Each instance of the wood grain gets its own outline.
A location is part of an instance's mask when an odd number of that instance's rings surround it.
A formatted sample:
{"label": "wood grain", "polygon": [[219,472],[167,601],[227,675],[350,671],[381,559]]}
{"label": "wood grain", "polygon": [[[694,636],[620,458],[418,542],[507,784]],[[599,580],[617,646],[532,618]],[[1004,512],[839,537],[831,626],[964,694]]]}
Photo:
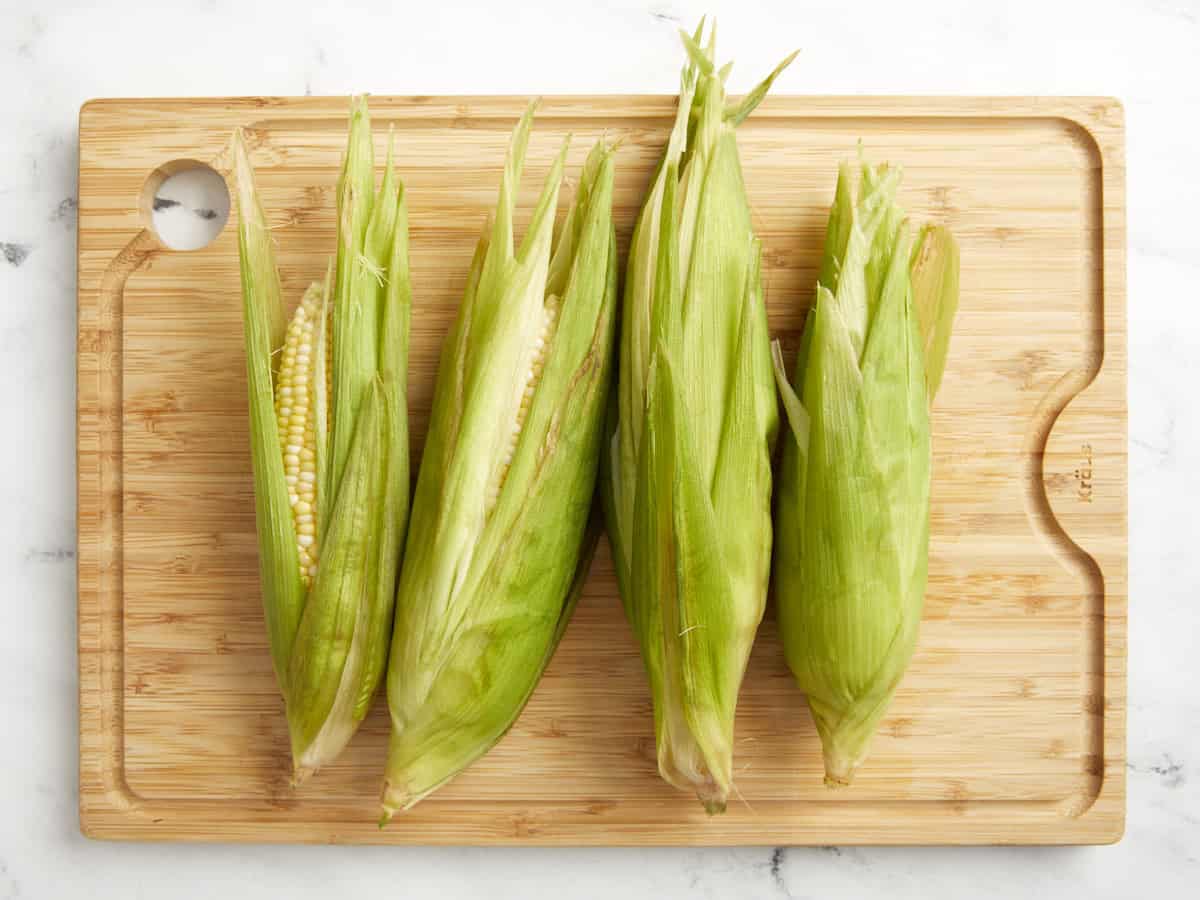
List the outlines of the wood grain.
{"label": "wood grain", "polygon": [[[400,843],[559,844],[1101,843],[1120,838],[1124,820],[1126,580],[1126,373],[1123,119],[1111,99],[772,97],[738,130],[747,185],[762,243],[771,329],[792,350],[812,288],[837,164],[862,142],[872,158],[904,165],[901,201],[914,217],[946,223],[961,240],[963,295],[944,384],[936,406],[930,578],[925,619],[916,657],[854,787],[836,792],[822,787],[819,745],[807,710],[785,667],[771,612],[761,630],[740,700],[735,767],[740,799],[716,819],[656,777],[648,689],[603,547],[563,645],[514,730],[481,762],[384,831],[374,826],[388,726],[382,697],[341,760],[295,792],[288,786],[286,728],[268,657],[257,582],[235,224],[205,250],[170,252],[149,230],[144,191],[152,173],[191,158],[226,171],[231,128],[247,128],[265,205],[278,239],[284,288],[292,302],[323,269],[334,239],[334,187],[349,107],[345,98],[91,101],[80,119],[78,426],[80,813],[84,833],[103,838]],[[395,124],[399,167],[408,189],[415,299],[410,374],[415,451],[424,436],[439,345],[459,301],[473,244],[495,198],[508,134],[526,101],[518,98],[372,98],[378,143]],[[547,98],[536,121],[520,204],[525,217],[564,133],[572,132],[571,168],[602,132],[622,139],[614,204],[622,248],[666,135],[674,101],[670,97]]]}

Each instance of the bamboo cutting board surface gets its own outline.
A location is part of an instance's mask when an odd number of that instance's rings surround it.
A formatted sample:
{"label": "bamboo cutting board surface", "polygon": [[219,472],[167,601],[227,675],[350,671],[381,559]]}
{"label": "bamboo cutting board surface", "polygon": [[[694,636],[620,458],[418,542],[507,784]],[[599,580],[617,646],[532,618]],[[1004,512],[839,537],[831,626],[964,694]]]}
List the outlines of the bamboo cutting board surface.
{"label": "bamboo cutting board surface", "polygon": [[[813,288],[837,162],[858,152],[905,167],[901,201],[915,219],[948,224],[962,244],[962,297],[944,383],[936,405],[929,589],[918,651],[853,788],[823,788],[820,747],[807,709],[787,670],[769,609],[740,696],[735,765],[738,793],[725,816],[708,819],[697,802],[657,778],[648,688],[633,638],[620,610],[608,548],[602,545],[578,610],[544,679],[512,731],[486,758],[383,831],[375,825],[388,722],[383,696],[341,759],[295,791],[289,787],[286,725],[270,665],[259,597],[234,215],[211,246],[187,253],[166,249],[148,225],[153,186],[183,160],[202,160],[227,175],[230,130],[246,127],[263,201],[277,237],[284,290],[291,303],[323,272],[335,235],[334,188],[348,118],[345,98],[92,101],[80,118],[78,425],[80,809],[84,833],[104,838],[393,843],[555,844],[1091,843],[1118,840],[1124,824],[1126,580],[1126,374],[1123,125],[1120,107],[1109,99],[945,99],[772,97],[738,131],[748,191],[763,249],[771,330],[793,351]],[[396,126],[398,169],[408,188],[414,294],[410,407],[415,454],[424,436],[439,345],[458,305],[474,243],[497,192],[507,139],[524,98],[372,98],[379,160],[389,124]],[[614,210],[623,251],[674,113],[672,97],[548,98],[537,115],[520,201],[525,217],[564,134],[574,133],[569,165],[575,172],[598,135],[621,138]]]}

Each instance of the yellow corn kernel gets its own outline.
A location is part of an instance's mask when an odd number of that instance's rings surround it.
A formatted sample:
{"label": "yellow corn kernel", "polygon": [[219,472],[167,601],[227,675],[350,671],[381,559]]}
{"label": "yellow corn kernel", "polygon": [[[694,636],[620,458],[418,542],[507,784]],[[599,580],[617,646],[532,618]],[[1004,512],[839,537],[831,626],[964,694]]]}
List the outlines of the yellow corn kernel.
{"label": "yellow corn kernel", "polygon": [[[280,433],[283,438],[283,456],[285,477],[288,485],[290,507],[297,536],[300,576],[306,588],[310,586],[317,569],[319,554],[314,514],[316,507],[316,447],[314,427],[314,389],[317,385],[313,363],[313,349],[322,302],[321,285],[314,285],[305,294],[286,330],[277,382],[276,399],[276,414]],[[326,365],[324,382],[318,387],[328,393],[331,363],[330,341],[326,340]]]}

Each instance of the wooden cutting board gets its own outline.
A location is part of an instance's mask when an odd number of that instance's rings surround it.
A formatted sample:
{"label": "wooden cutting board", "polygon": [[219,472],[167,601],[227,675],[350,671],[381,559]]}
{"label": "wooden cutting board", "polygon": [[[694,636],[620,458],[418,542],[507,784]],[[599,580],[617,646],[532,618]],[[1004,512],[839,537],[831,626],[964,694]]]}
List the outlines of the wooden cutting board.
{"label": "wooden cutting board", "polygon": [[[346,130],[347,99],[100,100],[86,104],[80,115],[78,422],[80,813],[85,834],[106,838],[393,843],[582,844],[1094,843],[1118,840],[1124,824],[1127,499],[1124,138],[1121,106],[1109,99],[938,99],[772,97],[738,130],[747,186],[763,248],[771,329],[792,349],[811,297],[838,160],[865,151],[906,168],[901,201],[916,219],[946,223],[962,243],[962,298],[945,379],[935,411],[931,560],[925,616],[918,651],[854,787],[835,792],[822,786],[820,747],[807,709],[785,666],[771,611],[762,626],[740,699],[735,765],[739,797],[716,819],[656,777],[648,683],[616,595],[611,560],[602,546],[574,621],[535,695],[509,735],[482,761],[383,831],[375,826],[388,719],[382,697],[341,759],[297,790],[289,788],[286,727],[269,660],[257,581],[235,218],[207,249],[182,253],[164,248],[148,225],[153,187],[184,160],[204,161],[226,174],[231,128],[246,127],[268,216],[276,230],[284,288],[292,303],[323,270],[334,239],[334,186]],[[496,196],[506,143],[524,98],[373,98],[379,158],[389,123],[396,127],[398,168],[408,187],[414,293],[410,402],[416,452],[424,438],[438,347],[459,302],[473,245]],[[673,97],[547,98],[537,118],[520,202],[525,216],[564,133],[574,133],[569,164],[575,171],[600,133],[622,139],[614,205],[622,249],[667,134]]]}

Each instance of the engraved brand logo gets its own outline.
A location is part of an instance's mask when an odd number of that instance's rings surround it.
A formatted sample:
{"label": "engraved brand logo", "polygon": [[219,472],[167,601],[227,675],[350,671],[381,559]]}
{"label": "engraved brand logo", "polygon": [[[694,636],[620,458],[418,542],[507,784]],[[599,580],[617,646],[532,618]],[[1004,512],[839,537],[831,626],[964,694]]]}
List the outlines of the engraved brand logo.
{"label": "engraved brand logo", "polygon": [[1080,467],[1074,471],[1074,476],[1077,482],[1077,494],[1080,501],[1092,503],[1093,491],[1093,447],[1088,443],[1084,443],[1081,448],[1082,461]]}

